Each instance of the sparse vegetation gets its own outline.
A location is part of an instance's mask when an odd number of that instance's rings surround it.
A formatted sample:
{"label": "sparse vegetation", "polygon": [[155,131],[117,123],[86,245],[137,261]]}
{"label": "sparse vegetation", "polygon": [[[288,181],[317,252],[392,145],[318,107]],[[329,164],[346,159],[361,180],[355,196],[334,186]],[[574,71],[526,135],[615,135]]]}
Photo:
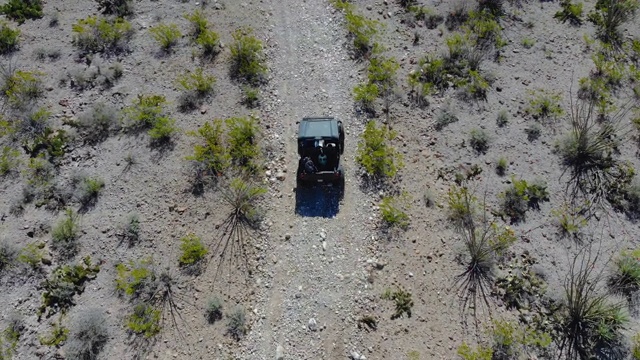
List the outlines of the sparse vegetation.
{"label": "sparse vegetation", "polygon": [[228,153],[233,164],[250,173],[255,173],[258,169],[257,161],[260,153],[257,140],[259,129],[254,117],[237,117],[224,120],[227,127],[227,133]]}
{"label": "sparse vegetation", "polygon": [[100,192],[105,185],[103,180],[99,178],[95,177],[83,177],[80,183],[79,189],[78,198],[83,207],[87,207],[95,205],[99,196]]}
{"label": "sparse vegetation", "polygon": [[537,209],[540,202],[549,200],[549,196],[545,182],[535,182],[530,184],[525,180],[518,180],[513,176],[511,180],[512,184],[504,193],[501,194],[502,202],[502,206],[501,204],[503,214],[511,218],[511,222],[517,222],[525,219],[526,212],[531,208]]}
{"label": "sparse vegetation", "polygon": [[1,89],[2,93],[7,99],[10,105],[18,109],[25,110],[31,107],[38,100],[44,96],[44,88],[42,79],[43,73],[34,71],[27,71],[17,70],[6,75]]}
{"label": "sparse vegetation", "polygon": [[73,257],[77,252],[79,233],[80,230],[79,217],[73,210],[67,209],[65,213],[65,217],[62,219],[53,227],[51,232],[52,240],[51,247],[63,257],[68,258]]}
{"label": "sparse vegetation", "polygon": [[509,165],[507,159],[503,157],[500,157],[496,163],[496,173],[500,176],[504,176]]}
{"label": "sparse vegetation", "polygon": [[52,324],[51,330],[49,334],[41,337],[39,339],[41,345],[52,346],[58,347],[67,341],[69,332],[69,329],[62,325],[62,317],[60,317],[58,321]]}
{"label": "sparse vegetation", "polygon": [[71,326],[69,340],[65,347],[65,354],[72,359],[78,359],[95,360],[103,349],[109,338],[109,334],[105,317],[102,311],[95,309],[90,309],[77,316]]}
{"label": "sparse vegetation", "polygon": [[542,131],[542,127],[537,123],[533,123],[528,126],[524,129],[528,141],[532,142],[536,140],[540,137]]}
{"label": "sparse vegetation", "polygon": [[142,129],[148,129],[148,134],[153,142],[164,142],[169,141],[178,130],[175,126],[175,120],[165,114],[164,106],[166,102],[165,96],[152,94],[154,95],[138,95],[138,99],[133,101],[133,104],[123,109],[124,117],[124,126],[125,130],[134,131],[138,131]]}
{"label": "sparse vegetation", "polygon": [[98,10],[107,15],[114,15],[120,17],[128,16],[133,14],[133,0],[95,0],[98,4]]}
{"label": "sparse vegetation", "polygon": [[227,329],[227,333],[235,339],[239,340],[247,333],[246,317],[244,309],[238,308],[226,316],[228,317]]}
{"label": "sparse vegetation", "polygon": [[394,291],[388,289],[382,294],[381,298],[387,300],[392,300],[395,305],[395,311],[393,315],[392,313],[391,319],[396,319],[401,317],[405,314],[410,318],[412,314],[412,308],[414,304],[412,298],[411,300],[412,294],[402,289]]}
{"label": "sparse vegetation", "polygon": [[359,58],[365,58],[376,52],[376,47],[378,46],[374,41],[374,37],[377,33],[379,25],[377,21],[369,19],[361,15],[355,13],[355,6],[352,4],[344,0],[331,0],[331,3],[339,10],[344,11],[345,19],[347,24],[346,26],[353,45],[354,57]]}
{"label": "sparse vegetation", "polygon": [[73,34],[73,44],[85,53],[102,53],[121,52],[127,50],[127,45],[133,33],[132,26],[128,21],[122,18],[110,18],[91,16],[87,18],[78,20],[72,27]]}
{"label": "sparse vegetation", "polygon": [[233,33],[233,42],[230,46],[231,56],[231,74],[233,78],[255,86],[260,84],[265,80],[266,68],[262,42],[252,35],[252,30],[238,30]]}
{"label": "sparse vegetation", "polygon": [[493,349],[479,345],[476,349],[472,349],[467,343],[462,343],[462,345],[458,347],[457,351],[457,355],[463,360],[493,360]]}
{"label": "sparse vegetation", "polygon": [[5,240],[1,240],[0,243],[0,275],[7,269],[14,265],[17,259],[18,255],[18,250],[16,247]]}
{"label": "sparse vegetation", "polygon": [[222,319],[222,312],[223,306],[221,301],[216,297],[209,299],[205,311],[205,316],[208,322],[212,324],[221,319]]}
{"label": "sparse vegetation", "polygon": [[608,280],[609,287],[616,293],[624,295],[631,304],[633,297],[640,289],[640,249],[632,251],[623,251],[614,261],[613,270]]}
{"label": "sparse vegetation", "polygon": [[507,110],[503,109],[498,113],[496,120],[496,123],[498,127],[503,127],[507,125],[509,121],[509,116]]}
{"label": "sparse vegetation", "polygon": [[43,4],[42,0],[10,0],[0,7],[0,12],[20,24],[24,23],[28,19],[38,19],[43,17]]}
{"label": "sparse vegetation", "polygon": [[379,179],[388,178],[395,176],[398,170],[403,166],[402,155],[393,147],[389,143],[395,138],[396,134],[394,131],[388,129],[383,125],[378,127],[374,120],[368,122],[366,126],[360,142],[358,144],[356,160],[364,169],[369,176]]}
{"label": "sparse vegetation", "polygon": [[598,0],[593,10],[588,13],[588,20],[596,26],[597,30],[597,35],[602,41],[615,47],[621,47],[623,40],[623,36],[620,30],[620,26],[625,23],[634,19],[636,12],[640,6],[640,1],[636,0]]}
{"label": "sparse vegetation", "polygon": [[559,11],[553,16],[564,23],[568,21],[571,25],[578,26],[582,25],[583,21],[583,3],[574,3],[570,0],[562,0],[560,3],[562,10]]}
{"label": "sparse vegetation", "polygon": [[472,129],[470,133],[470,137],[469,142],[470,146],[478,153],[483,154],[488,150],[489,144],[489,139],[488,135],[484,130],[478,129]]}
{"label": "sparse vegetation", "polygon": [[409,223],[409,216],[406,212],[407,204],[408,203],[407,198],[408,194],[404,193],[399,196],[387,196],[383,197],[380,204],[380,208],[382,219],[389,228],[396,227],[407,230]]}
{"label": "sparse vegetation", "polygon": [[199,106],[206,97],[213,93],[213,86],[217,79],[212,75],[205,75],[203,68],[198,67],[193,71],[187,71],[177,78],[177,85],[183,90],[180,100],[180,108],[183,110],[191,110]]}
{"label": "sparse vegetation", "polygon": [[142,335],[146,338],[151,338],[158,334],[161,330],[160,321],[161,311],[146,303],[140,303],[134,306],[133,313],[127,317],[127,326],[130,331],[135,334]]}
{"label": "sparse vegetation", "polygon": [[20,152],[8,146],[4,146],[0,155],[0,177],[5,176],[17,171],[18,165],[19,167],[20,162],[19,158]]}
{"label": "sparse vegetation", "polygon": [[84,132],[84,138],[90,143],[94,144],[106,140],[111,132],[112,131],[117,128],[119,115],[115,108],[101,102],[93,104],[92,108],[79,116],[78,121],[81,128]]}
{"label": "sparse vegetation", "polygon": [[448,125],[455,122],[459,121],[458,117],[449,110],[445,109],[444,109],[440,111],[436,117],[435,125],[435,129],[437,130],[441,130]]}
{"label": "sparse vegetation", "polygon": [[552,123],[560,116],[564,113],[560,103],[562,99],[560,94],[538,89],[537,91],[530,91],[528,101],[529,105],[526,109],[527,113],[531,115],[533,118],[542,122],[546,122],[550,121]]}
{"label": "sparse vegetation", "polygon": [[203,261],[208,252],[207,248],[205,247],[200,238],[193,234],[189,234],[181,238],[181,243],[180,248],[182,253],[181,254],[178,261],[180,266],[184,268],[189,272],[195,274],[199,273]]}
{"label": "sparse vegetation", "polygon": [[16,29],[13,29],[3,22],[0,22],[0,54],[6,54],[10,53],[14,51],[18,48],[19,39],[20,35],[20,30]]}
{"label": "sparse vegetation", "polygon": [[202,140],[203,144],[198,144],[194,145],[194,154],[186,159],[195,161],[206,175],[214,178],[222,175],[231,164],[231,157],[223,140],[224,133],[222,120],[214,120],[211,122],[206,122],[194,133],[190,134]]}
{"label": "sparse vegetation", "polygon": [[168,52],[176,45],[178,40],[182,35],[176,24],[167,24],[161,23],[157,25],[150,28],[149,31],[154,39],[160,46],[163,51]]}

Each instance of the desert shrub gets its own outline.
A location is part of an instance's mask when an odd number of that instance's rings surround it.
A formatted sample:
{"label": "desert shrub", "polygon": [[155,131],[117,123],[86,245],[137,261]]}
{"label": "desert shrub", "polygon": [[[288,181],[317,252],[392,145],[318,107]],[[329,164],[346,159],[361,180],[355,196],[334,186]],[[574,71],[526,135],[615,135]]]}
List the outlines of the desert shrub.
{"label": "desert shrub", "polygon": [[430,55],[426,55],[426,56],[418,60],[418,65],[417,70],[410,75],[411,76],[410,81],[416,84],[423,84],[420,88],[420,93],[424,96],[433,94],[438,91],[444,90],[449,86],[449,82],[447,81],[448,73],[447,65],[444,59]]}
{"label": "desert shrub", "polygon": [[39,336],[39,341],[41,345],[49,346],[53,346],[57,347],[67,341],[69,333],[69,329],[62,325],[62,318],[61,316],[57,322],[53,323],[49,334],[44,336]]}
{"label": "desert shrub", "polygon": [[15,30],[10,27],[5,23],[2,22],[0,26],[0,54],[7,54],[16,50],[19,42],[20,30],[16,29]]}
{"label": "desert shrub", "polygon": [[255,228],[262,218],[262,211],[258,206],[258,199],[268,191],[264,187],[258,186],[245,181],[240,178],[234,178],[229,185],[228,189],[222,193],[224,202],[232,208],[230,218],[234,219],[232,223],[235,226],[246,226]]}
{"label": "desert shrub", "polygon": [[254,108],[258,106],[260,102],[260,92],[259,88],[250,86],[244,86],[243,89],[243,103],[249,108]]}
{"label": "desert shrub", "polygon": [[37,19],[42,18],[43,15],[42,0],[10,0],[5,4],[0,7],[0,12],[20,24],[24,23],[28,19]]}
{"label": "desert shrub", "polygon": [[596,27],[597,36],[604,42],[612,45],[616,47],[621,46],[623,41],[623,36],[620,30],[620,26],[624,23],[632,20],[635,16],[637,10],[640,6],[640,1],[636,0],[598,0],[593,10],[588,15],[588,20],[592,22]]}
{"label": "desert shrub", "polygon": [[19,109],[27,109],[44,95],[44,89],[43,82],[41,78],[44,74],[36,71],[25,71],[17,70],[9,74],[5,74],[3,79],[4,81],[0,90],[7,99],[10,105]]}
{"label": "desert shrub", "polygon": [[120,295],[126,295],[131,297],[132,299],[145,298],[154,293],[157,287],[157,276],[151,260],[149,258],[135,262],[131,261],[127,264],[123,263],[116,265],[117,276],[115,280],[116,292]]}
{"label": "desert shrub", "polygon": [[496,173],[500,176],[504,176],[509,165],[507,159],[503,157],[500,157],[496,163]]}
{"label": "desert shrub", "polygon": [[19,157],[20,153],[19,151],[12,148],[8,146],[4,146],[0,154],[0,176],[6,176],[11,173],[16,171],[20,163]]}
{"label": "desert shrub", "polygon": [[222,120],[214,120],[211,122],[205,122],[197,131],[189,134],[202,141],[203,144],[198,144],[194,145],[194,154],[186,159],[191,160],[203,166],[207,175],[219,177],[231,165],[231,157],[223,140],[224,133]]}
{"label": "desert shrub", "polygon": [[87,18],[78,20],[72,27],[73,35],[73,44],[83,52],[92,53],[119,52],[125,50],[133,32],[131,23],[122,18],[110,18],[91,16]]}
{"label": "desert shrub", "polygon": [[17,261],[28,266],[31,270],[35,270],[39,268],[43,259],[44,255],[44,243],[29,243],[20,249]]}
{"label": "desert shrub", "polygon": [[161,315],[161,311],[146,303],[141,303],[134,306],[133,313],[128,316],[126,320],[128,329],[133,333],[139,335],[144,335],[145,338],[150,338],[158,334],[161,330],[160,321]]}
{"label": "desert shrub", "polygon": [[356,58],[360,58],[367,57],[375,52],[376,45],[374,41],[374,36],[378,33],[379,22],[367,18],[354,12],[354,6],[345,6],[345,17],[347,30],[352,41],[354,54]]}
{"label": "desert shrub", "polygon": [[112,130],[116,127],[119,116],[118,111],[114,108],[101,102],[97,102],[91,108],[79,116],[78,122],[84,133],[84,138],[90,143],[98,143],[105,140],[109,135]]}
{"label": "desert shrub", "polygon": [[632,344],[631,351],[632,359],[635,360],[640,360],[640,332],[632,337]]}
{"label": "desert shrub", "polygon": [[[556,325],[559,330],[559,346],[561,354],[568,359],[579,359],[594,358],[597,351],[611,352],[622,339],[620,331],[629,320],[622,310],[624,305],[611,299],[600,289],[601,275],[594,273],[594,266],[596,258],[587,251],[575,256],[571,264],[570,270],[564,281],[563,290],[564,300],[556,321]],[[619,355],[611,355],[615,358],[624,358]]]}
{"label": "desert shrub", "polygon": [[605,54],[600,52],[593,55],[592,59],[594,63],[595,69],[589,76],[593,79],[602,79],[607,90],[611,90],[620,87],[625,76],[625,64],[618,60],[615,59],[609,60]]}
{"label": "desert shrub", "polygon": [[608,280],[609,287],[616,293],[625,295],[629,301],[632,299],[633,294],[640,290],[640,249],[632,251],[622,251],[618,257],[614,261],[614,268]]}
{"label": "desert shrub", "polygon": [[393,315],[392,313],[391,319],[396,319],[401,317],[405,314],[410,318],[412,314],[412,308],[414,304],[412,298],[411,300],[412,294],[402,289],[394,291],[388,289],[382,294],[381,298],[386,300],[390,300],[394,301],[395,307],[395,311]]}
{"label": "desert shrub", "polygon": [[98,10],[107,15],[114,15],[120,17],[128,16],[133,14],[133,0],[95,0],[98,4]]}
{"label": "desert shrub", "polygon": [[248,329],[246,322],[246,315],[245,310],[241,308],[238,308],[226,316],[228,317],[227,329],[227,333],[235,339],[238,340],[242,338],[246,333]]}
{"label": "desert shrub", "polygon": [[216,297],[212,297],[207,303],[205,311],[205,317],[210,324],[214,323],[222,318],[222,313],[223,305],[221,301]]}
{"label": "desert shrub", "polygon": [[471,37],[474,46],[481,49],[496,48],[502,48],[506,43],[502,37],[502,29],[495,16],[488,12],[480,10],[481,11],[473,11],[469,12],[469,18],[464,25],[464,29]]}
{"label": "desert shrub", "polygon": [[150,28],[149,31],[154,39],[160,46],[163,50],[168,52],[174,45],[176,45],[178,40],[182,35],[176,24],[165,24],[161,23],[157,25]]}
{"label": "desert shrub", "polygon": [[385,112],[389,113],[391,103],[394,97],[394,92],[397,81],[396,73],[400,66],[395,58],[387,58],[380,56],[376,56],[370,59],[368,68],[367,68],[369,84],[376,84],[378,91],[378,95],[383,98]]}
{"label": "desert shrub", "polygon": [[137,214],[130,214],[127,218],[122,230],[123,238],[127,242],[129,246],[132,246],[138,242],[140,238],[140,222],[139,218]]}
{"label": "desert shrub", "polygon": [[626,163],[614,157],[619,145],[619,139],[617,135],[620,118],[613,118],[606,122],[599,122],[595,115],[593,102],[577,104],[573,110],[570,119],[571,128],[557,145],[556,150],[562,161],[565,171],[570,177],[568,181],[570,194],[573,198],[584,197],[592,205],[599,205],[605,198],[615,206],[620,205],[623,190],[629,186],[634,173],[633,169]]}
{"label": "desert shrub", "polygon": [[454,7],[448,14],[445,21],[445,25],[450,32],[458,28],[459,26],[467,21],[469,17],[469,11],[467,8],[467,3],[463,1],[459,1],[455,3]]}
{"label": "desert shrub", "polygon": [[176,81],[178,85],[183,91],[182,97],[180,100],[180,107],[185,110],[189,110],[194,108],[200,104],[204,98],[213,93],[213,86],[217,79],[212,75],[205,75],[203,68],[198,68],[194,71],[187,71],[179,76]]}
{"label": "desert shrub", "polygon": [[249,83],[253,85],[257,85],[264,81],[264,76],[266,73],[265,56],[263,50],[263,46],[262,42],[252,35],[252,31],[250,30],[238,30],[233,33],[233,42],[230,46],[231,56],[231,72],[232,78]]}
{"label": "desert shrub", "polygon": [[489,144],[489,139],[488,135],[484,130],[480,129],[472,129],[470,132],[470,136],[469,143],[472,148],[478,153],[484,154],[488,150]]}
{"label": "desert shrub", "polygon": [[551,344],[552,340],[551,336],[547,333],[539,331],[534,327],[523,327],[508,321],[500,320],[493,320],[493,328],[490,335],[491,335],[493,342],[492,348],[493,352],[492,360],[502,360],[515,359],[531,352],[531,348],[546,349]]}
{"label": "desert shrub", "polygon": [[90,309],[85,312],[79,314],[71,325],[71,329],[68,342],[65,347],[65,354],[71,359],[75,359],[92,360],[97,359],[100,353],[109,339],[109,335],[105,317],[102,311],[95,309]]}
{"label": "desert shrub", "polygon": [[507,110],[503,109],[501,110],[500,110],[496,118],[496,123],[498,127],[503,127],[507,125],[509,121],[509,116]]}
{"label": "desert shrub", "polygon": [[17,259],[19,253],[16,247],[5,240],[0,241],[0,275],[5,270],[13,266]]}
{"label": "desert shrub", "polygon": [[196,9],[190,14],[185,14],[184,18],[189,21],[192,27],[190,33],[190,34],[194,39],[198,39],[201,34],[208,30],[208,21],[202,10]]}
{"label": "desert shrub", "polygon": [[537,209],[540,201],[549,201],[549,196],[544,182],[538,182],[530,184],[525,180],[518,180],[512,177],[512,185],[504,192],[499,196],[503,199],[501,205],[503,214],[508,216],[515,222],[517,222],[524,219],[527,211],[531,208]]}
{"label": "desert shrub", "polygon": [[553,16],[564,23],[568,21],[571,25],[578,26],[582,25],[583,21],[583,3],[578,3],[574,4],[571,0],[562,0],[560,3],[562,10],[559,11]]}
{"label": "desert shrub", "polygon": [[177,130],[175,126],[175,120],[165,114],[164,105],[167,103],[165,97],[161,95],[138,95],[138,99],[133,101],[133,104],[123,109],[125,123],[124,124],[125,129],[134,131],[142,129],[148,129],[148,134],[153,141],[168,141]]}
{"label": "desert shrub", "polygon": [[484,77],[480,75],[479,71],[475,70],[468,70],[468,79],[464,82],[464,86],[461,93],[463,99],[472,100],[478,100],[487,101],[487,93],[489,89],[489,82]]}
{"label": "desert shrub", "polygon": [[467,344],[463,342],[457,349],[457,355],[463,360],[493,360],[493,350],[489,347],[487,347],[480,345],[475,349],[473,349]]}
{"label": "desert shrub", "polygon": [[531,142],[536,140],[540,137],[542,129],[541,125],[537,123],[533,123],[526,127],[524,131],[527,136],[527,140]]}
{"label": "desert shrub", "polygon": [[535,44],[535,40],[528,38],[523,38],[521,42],[521,43],[523,47],[528,49],[534,46]]}
{"label": "desert shrub", "polygon": [[380,208],[382,219],[388,227],[396,227],[407,230],[409,223],[409,217],[405,210],[408,206],[408,194],[404,193],[398,197],[394,196],[387,196],[383,197],[380,204]]}
{"label": "desert shrub", "polygon": [[448,213],[448,218],[457,226],[461,226],[472,223],[477,211],[476,204],[477,199],[466,186],[459,187],[454,185],[449,190],[447,195]]}
{"label": "desert shrub", "polygon": [[528,107],[524,110],[534,118],[534,119],[542,121],[554,120],[563,114],[563,110],[560,103],[562,99],[561,94],[543,90],[529,91]]}
{"label": "desert shrub", "polygon": [[581,228],[587,224],[587,220],[580,214],[580,209],[571,207],[567,204],[564,204],[563,206],[557,209],[553,209],[551,213],[555,218],[555,220],[563,236],[577,236]]}
{"label": "desert shrub", "polygon": [[228,153],[231,157],[232,163],[250,172],[257,172],[258,166],[256,162],[260,152],[257,142],[257,138],[259,130],[254,117],[244,117],[242,118],[230,118],[225,120],[227,128],[228,140]]}
{"label": "desert shrub", "polygon": [[377,84],[373,83],[366,82],[355,86],[353,92],[354,100],[361,105],[362,109],[367,112],[374,112],[374,103],[375,99],[379,96],[379,89]]}
{"label": "desert shrub", "polygon": [[448,125],[458,121],[459,120],[457,116],[450,110],[446,109],[442,109],[436,116],[435,124],[434,126],[436,130],[441,130]]}
{"label": "desert shrub", "polygon": [[83,206],[84,207],[95,205],[102,189],[104,188],[105,184],[103,180],[97,177],[83,177],[79,185],[78,199]]}
{"label": "desert shrub", "polygon": [[189,234],[181,238],[181,254],[178,261],[180,266],[188,270],[186,271],[197,273],[198,269],[208,252],[207,248],[204,245],[199,237],[194,234]]}
{"label": "desert shrub", "polygon": [[71,257],[76,254],[77,250],[79,233],[80,231],[79,217],[72,209],[67,209],[65,212],[65,217],[58,222],[51,230],[52,241],[51,245],[54,250],[64,257]]}
{"label": "desert shrub", "polygon": [[215,57],[220,51],[220,37],[218,33],[214,31],[209,29],[205,29],[196,39],[196,44],[200,46],[202,50],[202,56],[205,58],[211,59]]}
{"label": "desert shrub", "polygon": [[47,317],[59,311],[66,312],[71,306],[75,305],[73,299],[74,295],[80,294],[84,291],[86,282],[95,279],[96,275],[100,270],[99,265],[92,265],[90,257],[85,257],[81,262],[74,265],[65,265],[57,267],[51,274],[42,284],[44,291],[42,295],[43,303],[38,311],[39,317],[46,312]]}
{"label": "desert shrub", "polygon": [[368,176],[380,179],[385,178],[394,177],[399,169],[403,166],[402,159],[402,155],[393,147],[389,143],[396,137],[396,132],[389,129],[383,125],[377,127],[375,121],[369,121],[366,126],[364,131],[358,144],[356,160],[364,169]]}

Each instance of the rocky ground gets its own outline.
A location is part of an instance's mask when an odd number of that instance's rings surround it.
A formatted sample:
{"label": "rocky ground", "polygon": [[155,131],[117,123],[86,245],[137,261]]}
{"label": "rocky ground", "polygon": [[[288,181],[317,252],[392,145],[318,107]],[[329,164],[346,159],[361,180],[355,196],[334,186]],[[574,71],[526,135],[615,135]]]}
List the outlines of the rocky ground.
{"label": "rocky ground", "polygon": [[[106,313],[109,338],[99,358],[133,358],[140,349],[127,332],[124,323],[131,304],[115,293],[116,264],[149,257],[173,276],[180,318],[175,325],[167,321],[162,331],[146,348],[145,359],[453,359],[462,341],[474,344],[488,340],[487,332],[473,327],[461,309],[459,295],[455,290],[456,276],[464,271],[462,239],[448,219],[447,192],[454,183],[454,173],[478,165],[483,171],[470,184],[476,195],[485,201],[490,217],[500,205],[500,195],[514,179],[545,180],[551,199],[528,213],[525,221],[513,225],[494,217],[500,227],[511,226],[518,240],[511,248],[510,258],[533,257],[534,271],[546,280],[547,296],[561,301],[564,278],[581,245],[561,236],[553,210],[563,207],[567,179],[554,148],[568,127],[567,119],[579,80],[593,71],[593,45],[586,44],[583,36],[594,37],[595,29],[590,22],[576,28],[552,18],[560,7],[557,2],[506,2],[501,24],[505,43],[499,61],[485,60],[482,68],[494,78],[485,101],[466,101],[452,89],[429,96],[429,106],[419,107],[412,102],[406,78],[425,54],[443,54],[449,32],[443,24],[431,29],[414,19],[396,1],[352,1],[357,12],[384,25],[375,39],[384,46],[383,56],[398,59],[397,96],[390,106],[389,125],[399,133],[394,145],[403,154],[405,166],[388,186],[364,186],[362,172],[355,159],[360,134],[371,117],[353,101],[353,88],[366,79],[366,60],[354,59],[343,13],[325,0],[177,1],[136,1],[130,51],[114,56],[97,56],[87,62],[72,44],[72,23],[98,12],[96,1],[46,1],[43,18],[10,25],[21,29],[20,50],[1,59],[3,66],[44,72],[46,94],[40,104],[52,112],[52,123],[74,135],[57,167],[55,180],[62,188],[71,188],[73,178],[83,174],[100,177],[106,184],[95,205],[81,215],[80,249],[76,261],[87,255],[102,265],[95,279],[90,281],[61,322],[70,324],[94,307]],[[197,196],[190,191],[193,175],[189,161],[196,139],[188,134],[208,120],[252,115],[258,119],[264,153],[261,180],[268,191],[261,202],[265,218],[251,238],[249,272],[239,263],[217,267],[215,253],[202,275],[189,275],[178,269],[179,238],[193,232],[213,247],[227,213],[219,190],[212,188]],[[1,318],[4,325],[17,314],[25,325],[13,358],[65,358],[65,347],[43,346],[39,340],[60,317],[38,318],[43,281],[56,266],[66,263],[51,250],[51,226],[63,216],[63,209],[52,210],[26,203],[21,214],[11,210],[22,201],[27,155],[22,153],[20,170],[0,180],[0,240],[20,247],[30,243],[46,243],[43,269],[32,274],[19,266],[0,273]],[[150,147],[148,137],[113,130],[105,141],[87,145],[69,124],[99,101],[121,110],[140,94],[164,94],[180,132],[168,149]],[[312,115],[335,116],[344,122],[347,136],[343,163],[347,174],[343,196],[332,186],[298,190],[295,182],[297,120]],[[234,30],[250,27],[264,45],[268,75],[260,90],[261,102],[255,110],[242,105],[241,85],[229,77],[229,47]],[[183,15],[201,8],[221,38],[222,51],[211,64],[193,56],[195,48],[184,35],[169,55],[161,52],[147,30],[157,22],[174,23],[186,34],[190,25]],[[583,229],[604,259],[596,265],[607,272],[611,259],[623,249],[638,248],[638,226],[625,215],[608,209],[600,211]],[[180,112],[177,106],[181,94],[174,81],[180,72],[200,65],[217,78],[214,95],[193,112]],[[528,142],[525,130],[533,121],[526,111],[532,88],[559,91],[564,112],[555,125],[542,127],[539,139]],[[409,229],[386,231],[380,218],[379,199],[394,190],[408,193]],[[203,313],[208,300],[215,296],[222,300],[225,315],[236,308],[246,310],[248,332],[237,341],[226,333],[226,319],[208,325]],[[118,61],[124,66],[124,76],[112,87],[90,86],[80,91],[70,83],[70,74],[103,70]],[[412,315],[393,319],[394,302],[380,297],[389,289],[405,289],[413,298]],[[131,248],[122,243],[123,227],[131,213],[140,216],[141,241]],[[629,122],[631,111],[624,120],[628,129],[618,155],[636,168],[639,164]],[[483,129],[489,136],[489,150],[479,154],[469,146],[470,129]],[[513,319],[528,315],[507,310],[501,299],[491,297],[492,316]],[[417,1],[444,17],[463,2]],[[438,131],[434,122],[445,108],[460,119]],[[501,156],[509,160],[506,177],[495,173],[495,163]],[[640,36],[637,20],[625,25],[625,39]],[[41,49],[59,52],[59,58],[36,59]],[[495,123],[501,109],[508,113],[508,124],[502,128]],[[377,329],[369,329],[360,320],[369,315],[377,320]],[[623,333],[628,337],[639,331],[634,317]],[[631,97],[628,85],[616,95],[622,104]],[[479,309],[482,330],[490,324],[486,311]],[[376,120],[387,121],[379,100]],[[0,145],[14,145],[2,137]],[[507,264],[497,274],[505,275]]]}

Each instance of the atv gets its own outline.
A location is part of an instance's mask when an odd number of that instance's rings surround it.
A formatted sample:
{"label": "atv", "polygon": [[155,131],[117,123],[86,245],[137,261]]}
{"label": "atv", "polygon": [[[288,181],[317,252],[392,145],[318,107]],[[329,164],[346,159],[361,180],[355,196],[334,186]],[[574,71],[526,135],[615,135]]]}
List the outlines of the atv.
{"label": "atv", "polygon": [[330,117],[306,117],[299,122],[298,135],[298,154],[300,158],[297,173],[297,182],[302,185],[313,183],[331,183],[339,185],[344,185],[344,172],[340,161],[340,157],[343,153],[344,149],[344,131],[342,122]]}

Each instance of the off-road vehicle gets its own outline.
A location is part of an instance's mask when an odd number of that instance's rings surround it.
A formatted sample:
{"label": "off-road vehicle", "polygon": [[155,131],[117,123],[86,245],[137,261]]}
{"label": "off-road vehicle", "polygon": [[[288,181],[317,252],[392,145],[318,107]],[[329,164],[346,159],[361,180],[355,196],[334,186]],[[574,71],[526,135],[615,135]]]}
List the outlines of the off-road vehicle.
{"label": "off-road vehicle", "polygon": [[298,155],[300,156],[297,174],[297,180],[299,184],[310,183],[333,183],[339,185],[344,185],[344,172],[340,162],[340,158],[344,150],[344,132],[342,122],[330,117],[306,117],[299,122],[298,137]]}

